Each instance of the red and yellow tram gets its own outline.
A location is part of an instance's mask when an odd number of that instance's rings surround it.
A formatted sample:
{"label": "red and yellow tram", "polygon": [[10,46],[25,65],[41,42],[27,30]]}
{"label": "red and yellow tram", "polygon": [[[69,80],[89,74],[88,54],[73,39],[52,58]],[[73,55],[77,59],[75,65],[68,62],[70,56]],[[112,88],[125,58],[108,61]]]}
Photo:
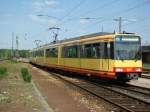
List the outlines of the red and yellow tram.
{"label": "red and yellow tram", "polygon": [[90,76],[97,76],[107,78],[115,79],[123,81],[128,81],[132,79],[137,79],[141,76],[142,70],[141,49],[141,40],[140,36],[133,34],[119,34],[107,33],[104,32],[100,33],[96,33],[82,36],[70,39],[63,40],[56,43],[49,43],[51,44],[41,46],[30,51],[31,55],[31,62],[38,65],[46,66],[51,68],[64,70],[67,71],[81,73]]}

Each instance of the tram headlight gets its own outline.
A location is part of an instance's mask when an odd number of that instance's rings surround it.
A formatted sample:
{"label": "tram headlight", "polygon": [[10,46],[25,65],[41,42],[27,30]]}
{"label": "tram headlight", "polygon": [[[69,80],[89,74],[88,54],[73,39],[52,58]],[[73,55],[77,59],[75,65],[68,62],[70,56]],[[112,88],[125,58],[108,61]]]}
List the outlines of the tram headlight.
{"label": "tram headlight", "polygon": [[116,68],[115,71],[118,72],[123,72],[123,69],[121,68]]}
{"label": "tram headlight", "polygon": [[142,72],[142,68],[136,68],[136,72]]}

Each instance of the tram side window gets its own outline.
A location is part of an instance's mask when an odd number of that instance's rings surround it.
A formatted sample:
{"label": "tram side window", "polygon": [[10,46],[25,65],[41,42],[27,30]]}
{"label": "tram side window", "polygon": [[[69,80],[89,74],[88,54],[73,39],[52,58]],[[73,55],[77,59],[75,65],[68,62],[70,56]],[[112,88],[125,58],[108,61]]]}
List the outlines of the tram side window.
{"label": "tram side window", "polygon": [[64,47],[62,50],[62,53],[63,51],[62,56],[65,58],[77,58],[78,56],[78,46],[76,45],[72,46]]}
{"label": "tram side window", "polygon": [[114,59],[114,42],[111,42],[110,45],[110,58],[113,59]]}
{"label": "tram side window", "polygon": [[50,49],[46,49],[46,57],[50,57]]}
{"label": "tram side window", "polygon": [[57,57],[58,56],[58,52],[57,48],[51,48],[50,51],[50,57]]}
{"label": "tram side window", "polygon": [[105,42],[104,45],[104,59],[108,59],[108,51],[107,46],[107,42]]}
{"label": "tram side window", "polygon": [[44,50],[40,50],[39,52],[39,56],[42,57],[44,56]]}
{"label": "tram side window", "polygon": [[58,49],[56,48],[48,48],[50,49],[46,49],[46,57],[58,57]]}
{"label": "tram side window", "polygon": [[102,54],[103,54],[102,58],[105,59],[114,59],[114,43],[112,42],[107,42],[103,43],[103,48],[101,45],[102,50]]}
{"label": "tram side window", "polygon": [[100,42],[100,47],[98,48],[100,48],[99,52],[100,50],[99,54],[100,52],[100,59],[103,59],[105,57],[104,52],[104,43],[102,42]]}
{"label": "tram side window", "polygon": [[98,43],[93,44],[91,47],[92,47],[91,51],[92,49],[91,53],[91,57],[94,58],[99,58],[100,56],[100,44]]}
{"label": "tram side window", "polygon": [[92,48],[91,45],[92,44],[87,44],[89,45],[85,45],[84,52],[84,57],[87,58],[91,58],[91,56],[92,52],[90,51],[92,51],[91,48]]}
{"label": "tram side window", "polygon": [[[90,44],[84,45],[84,49],[82,47],[81,49],[82,57],[89,58],[99,58],[100,56],[100,44],[98,43],[93,43],[95,44]],[[84,52],[82,51],[84,50]],[[84,57],[83,54],[84,53]]]}
{"label": "tram side window", "polygon": [[65,58],[65,47],[63,47],[62,50],[61,54],[62,58]]}
{"label": "tram side window", "polygon": [[39,57],[39,51],[36,51],[36,56]]}
{"label": "tram side window", "polygon": [[80,47],[80,57],[82,58],[86,57],[84,56],[85,54],[85,49],[84,51],[85,47],[86,46],[82,45]]}

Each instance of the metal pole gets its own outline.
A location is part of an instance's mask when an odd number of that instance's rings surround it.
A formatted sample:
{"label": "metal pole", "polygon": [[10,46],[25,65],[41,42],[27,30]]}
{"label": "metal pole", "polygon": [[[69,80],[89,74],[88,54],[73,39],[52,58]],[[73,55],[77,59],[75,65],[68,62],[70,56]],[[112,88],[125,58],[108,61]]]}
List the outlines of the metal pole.
{"label": "metal pole", "polygon": [[16,37],[16,58],[19,58],[19,50],[18,49],[19,43],[18,39],[20,38],[17,36]]}
{"label": "metal pole", "polygon": [[122,17],[119,17],[119,33],[123,32],[122,31]]}
{"label": "metal pole", "polygon": [[14,32],[12,32],[12,47],[11,56],[12,60],[14,56],[13,48],[14,50],[13,46],[14,48],[13,42],[14,44]]}

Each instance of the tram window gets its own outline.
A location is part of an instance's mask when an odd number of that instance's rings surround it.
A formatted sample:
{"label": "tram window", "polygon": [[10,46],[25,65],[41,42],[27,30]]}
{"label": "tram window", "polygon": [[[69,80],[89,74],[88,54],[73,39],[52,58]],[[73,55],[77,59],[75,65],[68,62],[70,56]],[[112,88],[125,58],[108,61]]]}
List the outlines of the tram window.
{"label": "tram window", "polygon": [[85,46],[83,45],[81,46],[80,47],[80,57],[83,58],[85,57],[85,51],[84,53]]}
{"label": "tram window", "polygon": [[39,51],[36,51],[36,56],[40,57],[39,56]]}
{"label": "tram window", "polygon": [[111,48],[109,41],[107,44],[107,58],[110,59],[111,54],[110,50],[111,50],[110,46]]}
{"label": "tram window", "polygon": [[64,59],[65,55],[65,48],[63,47],[62,50],[61,55]]}
{"label": "tram window", "polygon": [[92,44],[88,44],[81,47],[81,57],[88,58],[99,58],[100,56],[100,43],[96,43]]}
{"label": "tram window", "polygon": [[50,51],[50,57],[57,57],[58,56],[58,52],[57,48],[51,48]]}
{"label": "tram window", "polygon": [[108,51],[107,46],[107,42],[105,42],[104,45],[104,58],[107,59],[108,57]]}
{"label": "tram window", "polygon": [[112,41],[110,44],[110,58],[113,59],[114,59],[114,43]]}
{"label": "tram window", "polygon": [[80,58],[81,56],[80,57],[81,53],[80,51],[81,49],[81,45],[77,45],[77,57]]}
{"label": "tram window", "polygon": [[77,56],[78,58],[78,51],[77,46],[73,46],[72,49],[72,57],[76,58]]}
{"label": "tram window", "polygon": [[100,46],[101,46],[100,49],[100,54],[103,59],[113,59],[114,57],[114,43],[112,42],[108,43],[110,42],[104,42],[106,43],[101,43]]}
{"label": "tram window", "polygon": [[91,58],[99,58],[100,52],[99,54],[100,50],[99,52],[100,48],[100,44],[98,43],[96,43],[91,46],[92,47],[91,50]]}
{"label": "tram window", "polygon": [[71,47],[67,49],[67,56],[68,58],[72,58],[73,56],[73,49]]}
{"label": "tram window", "polygon": [[92,51],[91,48],[92,48],[91,45],[92,44],[87,44],[89,45],[85,45],[85,47],[84,52],[85,50],[84,54],[85,52],[84,56],[87,58],[91,58],[91,56],[92,52],[90,51]]}
{"label": "tram window", "polygon": [[105,58],[105,48],[104,50],[105,45],[102,41],[100,44],[100,58],[103,59]]}
{"label": "tram window", "polygon": [[46,57],[50,57],[50,49],[46,49]]}
{"label": "tram window", "polygon": [[42,56],[40,57],[44,56],[44,50],[40,50],[39,52],[39,56]]}
{"label": "tram window", "polygon": [[46,49],[46,57],[57,57],[58,55],[58,49],[56,48],[49,48],[51,49]]}
{"label": "tram window", "polygon": [[71,46],[63,48],[63,52],[64,52],[63,56],[66,58],[77,58],[78,56],[78,46],[76,45],[72,46]]}

